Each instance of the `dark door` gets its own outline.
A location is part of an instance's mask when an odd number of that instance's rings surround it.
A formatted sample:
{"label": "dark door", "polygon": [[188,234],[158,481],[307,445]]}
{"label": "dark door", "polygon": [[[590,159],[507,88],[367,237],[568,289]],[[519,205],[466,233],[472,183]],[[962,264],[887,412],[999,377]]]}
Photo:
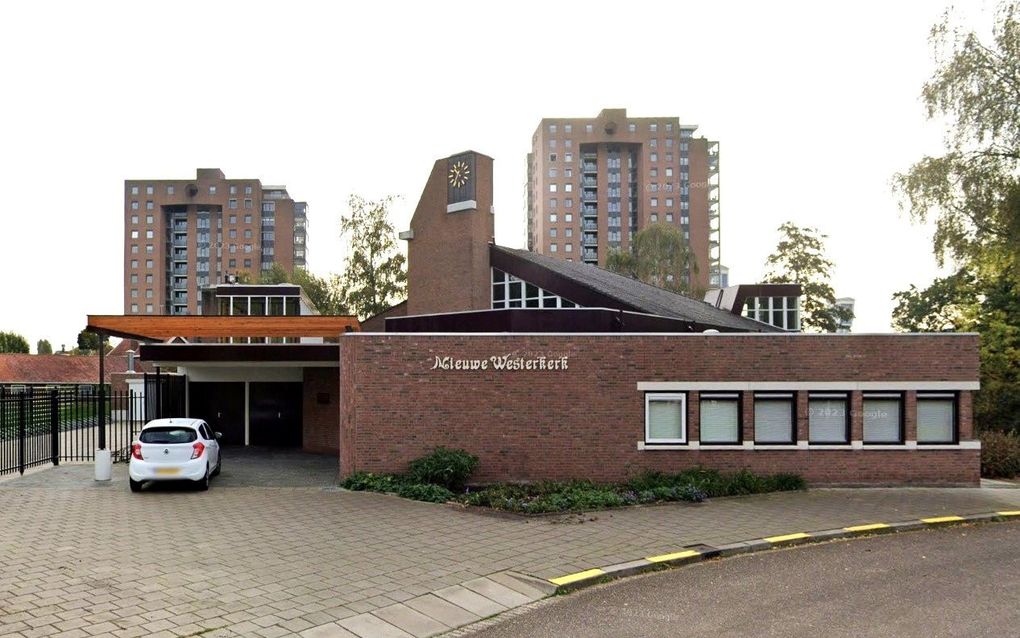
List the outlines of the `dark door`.
{"label": "dark door", "polygon": [[244,382],[189,382],[189,417],[203,419],[210,425],[211,429],[222,434],[221,444],[226,445],[243,445],[245,444]]}
{"label": "dark door", "polygon": [[303,383],[249,383],[249,429],[251,445],[282,447],[300,447],[302,443],[302,395]]}

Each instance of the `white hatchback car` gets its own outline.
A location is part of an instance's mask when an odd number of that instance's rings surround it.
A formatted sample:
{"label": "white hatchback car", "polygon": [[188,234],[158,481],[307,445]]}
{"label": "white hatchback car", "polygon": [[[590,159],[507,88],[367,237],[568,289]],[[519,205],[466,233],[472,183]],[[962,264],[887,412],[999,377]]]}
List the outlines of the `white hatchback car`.
{"label": "white hatchback car", "polygon": [[146,424],[132,443],[129,464],[129,484],[133,492],[139,492],[146,481],[187,480],[196,482],[199,489],[207,490],[211,477],[219,474],[221,467],[220,445],[218,439],[222,436],[217,432],[213,432],[204,420],[187,418],[156,419]]}

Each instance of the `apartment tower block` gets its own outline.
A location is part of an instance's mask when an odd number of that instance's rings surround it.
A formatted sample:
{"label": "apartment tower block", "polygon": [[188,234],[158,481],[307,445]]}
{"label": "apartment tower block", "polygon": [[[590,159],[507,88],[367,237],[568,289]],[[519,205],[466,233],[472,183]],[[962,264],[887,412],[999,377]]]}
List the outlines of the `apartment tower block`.
{"label": "apartment tower block", "polygon": [[277,263],[289,272],[305,266],[307,237],[307,203],[292,200],[285,186],[265,186],[257,179],[227,179],[220,169],[198,169],[194,180],[125,180],[124,273],[124,314],[202,314],[202,289],[227,281],[229,276],[245,273],[253,280]]}
{"label": "apartment tower block", "polygon": [[629,250],[634,234],[653,223],[677,225],[689,243],[698,269],[689,282],[697,289],[720,286],[719,187],[719,142],[693,136],[697,126],[681,124],[677,117],[628,118],[626,109],[603,109],[595,119],[543,118],[533,136],[532,151],[528,156],[528,249],[551,256],[603,266],[611,249]]}

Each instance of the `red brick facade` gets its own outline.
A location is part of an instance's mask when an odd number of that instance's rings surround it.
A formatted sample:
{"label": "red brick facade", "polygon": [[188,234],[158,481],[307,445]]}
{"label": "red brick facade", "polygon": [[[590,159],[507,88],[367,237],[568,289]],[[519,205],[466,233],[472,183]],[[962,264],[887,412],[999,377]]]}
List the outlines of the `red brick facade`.
{"label": "red brick facade", "polygon": [[[777,391],[786,383],[797,392],[797,440],[808,439],[807,402],[811,383],[846,383],[850,394],[852,442],[862,440],[859,383],[889,384],[889,390],[904,390],[905,440],[915,440],[916,390],[958,389],[959,440],[967,443],[973,439],[970,389],[979,377],[976,335],[519,335],[360,334],[341,338],[340,399],[340,441],[341,471],[401,472],[409,461],[440,445],[463,448],[481,457],[477,481],[585,478],[600,481],[617,481],[645,470],[676,471],[698,465],[726,470],[748,469],[761,473],[796,472],[815,484],[976,484],[979,477],[979,450],[968,445],[913,449],[905,445],[879,449],[826,448],[814,445],[801,449],[638,449],[644,438],[644,394],[637,383],[675,382],[688,384],[687,439],[698,442],[698,383],[774,383]],[[568,358],[566,370],[433,369],[437,356],[465,360],[483,360],[511,353],[523,357]],[[754,441],[753,392],[743,392],[743,440]]]}
{"label": "red brick facade", "polygon": [[335,453],[339,447],[339,373],[337,368],[319,368],[307,367],[303,373],[303,422],[302,449],[307,452],[324,453]]}

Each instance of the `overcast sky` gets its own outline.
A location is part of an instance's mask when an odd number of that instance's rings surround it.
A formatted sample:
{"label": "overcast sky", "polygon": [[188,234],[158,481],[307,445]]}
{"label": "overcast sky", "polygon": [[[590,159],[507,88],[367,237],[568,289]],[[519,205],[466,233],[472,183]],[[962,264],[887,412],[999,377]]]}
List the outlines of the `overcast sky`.
{"label": "overcast sky", "polygon": [[[470,148],[496,158],[496,241],[515,248],[525,246],[525,157],[541,117],[591,117],[604,107],[625,107],[632,116],[678,116],[721,145],[722,259],[734,284],[758,281],[783,221],[816,226],[827,234],[837,294],[858,300],[854,332],[889,331],[892,293],[911,284],[926,285],[937,273],[930,247],[930,229],[914,226],[900,214],[889,184],[893,173],[941,147],[941,127],[925,121],[919,97],[921,85],[934,68],[926,35],[945,8],[941,2],[844,2],[554,3],[550,2],[376,3],[277,2],[16,2],[0,6],[4,34],[0,41],[0,171],[5,185],[0,254],[5,293],[0,299],[0,329],[21,332],[33,345],[40,338],[71,346],[88,313],[122,313],[123,179],[194,177],[196,167],[219,167],[231,178],[258,178],[269,184],[287,184],[293,197],[309,202],[309,269],[321,275],[342,269],[343,252],[337,226],[348,194],[403,196],[392,214],[398,230],[405,228],[434,160]],[[963,17],[991,24],[988,2],[977,0],[956,6]]]}

